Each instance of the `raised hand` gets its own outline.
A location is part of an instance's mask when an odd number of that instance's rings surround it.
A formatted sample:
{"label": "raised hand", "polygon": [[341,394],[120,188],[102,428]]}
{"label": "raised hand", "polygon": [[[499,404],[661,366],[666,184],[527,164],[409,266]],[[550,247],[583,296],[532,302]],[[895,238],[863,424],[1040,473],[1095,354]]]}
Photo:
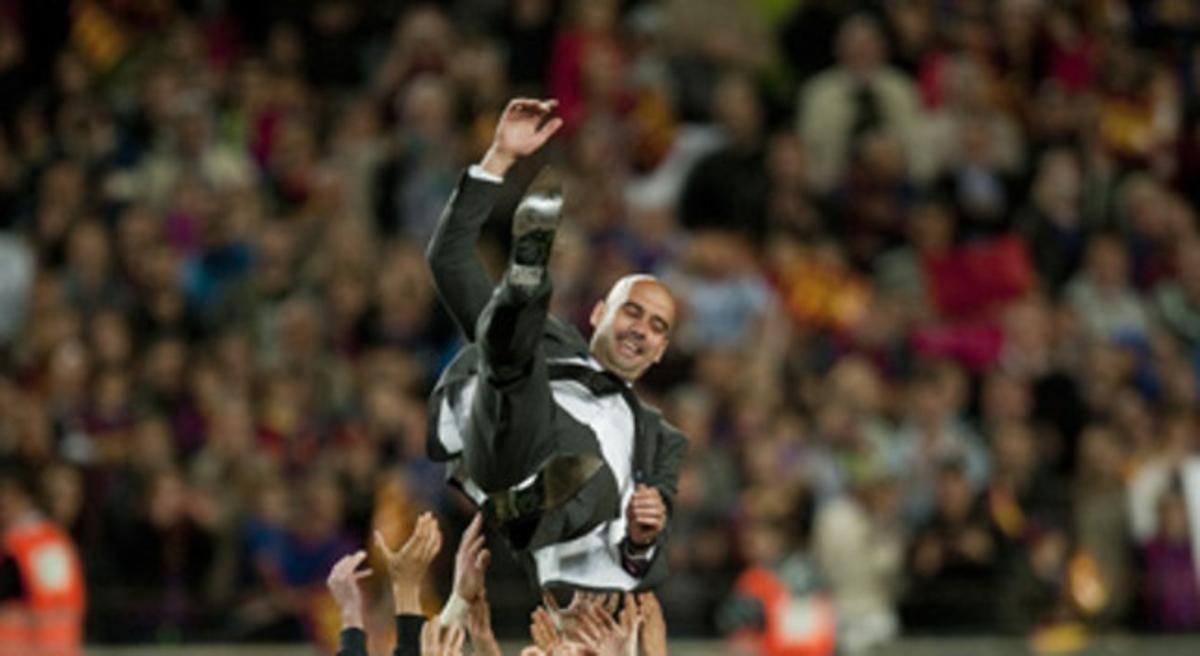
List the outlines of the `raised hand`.
{"label": "raised hand", "polygon": [[640,623],[636,603],[632,594],[626,594],[624,607],[619,615],[619,621],[614,621],[609,611],[597,605],[590,606],[579,616],[579,641],[600,656],[637,656],[637,636]]}
{"label": "raised hand", "polygon": [[573,594],[571,601],[566,609],[561,609],[553,594],[548,591],[543,592],[543,606],[548,612],[553,625],[561,634],[566,642],[572,642],[578,639],[579,617],[593,607],[601,607],[611,614],[619,601],[619,595],[612,593],[589,592],[580,590],[576,590]]}
{"label": "raised hand", "polygon": [[490,607],[485,597],[469,606],[466,623],[467,634],[477,656],[501,656],[502,652],[492,630]]}
{"label": "raised hand", "polygon": [[538,606],[531,615],[530,633],[536,647],[545,653],[550,653],[558,644],[562,642],[563,638],[549,612],[544,607]]}
{"label": "raised hand", "polygon": [[661,606],[655,595],[651,592],[637,594],[639,614],[641,619],[639,635],[639,643],[642,656],[667,656],[667,634],[666,625]]}
{"label": "raised hand", "polygon": [[665,526],[667,515],[666,506],[658,489],[644,485],[639,484],[631,497],[626,510],[627,526],[627,533],[630,540],[634,545],[643,547],[651,545]]}
{"label": "raised hand", "polygon": [[334,565],[327,580],[327,585],[341,612],[343,628],[363,628],[362,594],[357,581],[372,575],[372,570],[355,571],[368,555],[361,550],[353,554],[345,556]]}
{"label": "raised hand", "polygon": [[422,628],[420,639],[422,656],[462,656],[463,652],[464,634],[462,627],[458,626],[444,627],[436,621],[427,621]]}
{"label": "raised hand", "polygon": [[391,551],[381,533],[376,531],[375,535],[377,545],[386,560],[397,614],[420,614],[419,591],[424,575],[430,564],[440,551],[442,540],[442,536],[436,520],[431,513],[426,512],[419,517],[413,532],[407,542],[397,551]]}
{"label": "raised hand", "polygon": [[454,581],[454,591],[461,599],[469,604],[473,604],[483,599],[485,591],[486,572],[490,562],[490,553],[485,547],[485,537],[483,533],[483,514],[477,513],[462,536],[456,557]]}
{"label": "raised hand", "polygon": [[482,168],[492,174],[503,177],[516,160],[535,152],[563,125],[562,118],[549,118],[558,103],[554,100],[541,100],[518,98],[509,102],[499,120],[493,137],[493,141],[481,164]]}

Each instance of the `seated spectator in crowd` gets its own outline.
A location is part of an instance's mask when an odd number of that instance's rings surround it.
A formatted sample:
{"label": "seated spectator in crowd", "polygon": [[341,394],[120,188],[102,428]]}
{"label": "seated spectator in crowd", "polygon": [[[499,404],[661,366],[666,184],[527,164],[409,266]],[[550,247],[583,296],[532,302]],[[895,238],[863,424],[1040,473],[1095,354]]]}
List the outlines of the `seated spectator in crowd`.
{"label": "seated spectator in crowd", "polygon": [[820,190],[829,191],[843,177],[861,136],[876,129],[890,132],[899,139],[910,170],[919,177],[925,172],[925,153],[919,143],[918,128],[920,116],[919,102],[912,80],[887,64],[886,45],[878,23],[867,14],[857,14],[841,24],[837,36],[837,65],[815,76],[802,90],[799,105],[799,130],[811,155],[813,184]]}
{"label": "seated spectator in crowd", "polygon": [[[1125,496],[1123,467],[1127,453],[1117,434],[1102,427],[1085,430],[1079,445],[1081,451],[1073,494],[1075,500],[1074,515],[1072,523],[1076,547],[1072,572],[1076,574],[1075,599],[1085,620],[1101,628],[1120,624],[1131,607],[1132,558],[1133,552],[1128,530],[1129,520]],[[1088,592],[1079,586],[1087,578]]]}
{"label": "seated spectator in crowd", "polygon": [[918,372],[915,379],[908,387],[909,403],[904,419],[887,446],[886,456],[889,468],[900,473],[905,497],[904,514],[909,527],[920,525],[934,513],[942,477],[941,467],[947,461],[954,461],[960,465],[972,492],[981,490],[988,479],[990,466],[988,453],[981,440],[961,414],[967,400],[963,370],[951,362],[943,361]]}
{"label": "seated spectator in crowd", "polygon": [[840,651],[849,654],[867,653],[877,645],[885,644],[900,632],[896,603],[902,582],[901,577],[904,555],[900,490],[892,474],[877,466],[875,470],[859,471],[846,495],[826,503],[816,516],[813,539],[814,555],[832,596],[838,621],[838,645]]}
{"label": "seated spectator in crowd", "polygon": [[1152,299],[1154,316],[1171,334],[1193,352],[1200,344],[1200,244],[1195,240],[1185,240],[1175,244],[1174,254],[1176,277],[1162,282],[1154,289]]}
{"label": "seated spectator in crowd", "polygon": [[174,631],[186,636],[205,628],[205,601],[217,556],[216,507],[213,501],[189,486],[178,471],[168,469],[159,472],[147,481],[141,508],[136,516],[127,518],[128,523],[112,536],[111,552],[120,575],[120,582],[114,582],[133,603],[126,606],[132,611],[125,619],[125,639],[147,639],[163,631]]}
{"label": "seated spectator in crowd", "polygon": [[689,353],[701,350],[726,349],[741,351],[756,343],[765,323],[767,314],[776,311],[774,296],[754,262],[751,251],[737,241],[718,233],[696,234],[678,265],[667,270],[662,277],[680,303],[680,310],[689,317],[686,327],[673,336],[674,344]]}
{"label": "seated spectator in crowd", "polygon": [[1200,625],[1200,589],[1194,555],[1193,537],[1189,529],[1187,500],[1177,479],[1160,496],[1157,507],[1158,517],[1156,534],[1139,549],[1142,573],[1140,593],[1140,606],[1141,620],[1147,628],[1162,631],[1195,631]]}
{"label": "seated spectator in crowd", "polygon": [[909,592],[903,604],[903,625],[919,632],[946,632],[983,631],[994,629],[996,578],[998,573],[999,545],[981,497],[973,491],[963,462],[952,460],[940,463],[936,481],[936,508],[933,516],[915,532],[909,557],[910,579]]}
{"label": "seated spectator in crowd", "polygon": [[1099,234],[1088,239],[1083,269],[1068,285],[1066,292],[1067,301],[1079,318],[1087,334],[1097,339],[1108,340],[1126,339],[1143,340],[1149,338],[1150,320],[1143,302],[1131,286],[1127,247],[1120,238],[1111,234]]}
{"label": "seated spectator in crowd", "polygon": [[702,232],[709,230],[732,232],[749,239],[754,245],[760,245],[766,234],[766,203],[770,182],[766,168],[765,133],[765,109],[751,77],[731,71],[723,77],[713,93],[713,113],[725,141],[724,146],[696,161],[684,183],[679,201],[679,218],[682,225],[691,231]]}
{"label": "seated spectator in crowd", "polygon": [[1034,175],[1027,206],[1019,211],[1015,226],[1030,246],[1034,265],[1048,294],[1056,296],[1074,275],[1084,260],[1085,245],[1089,234],[1095,227],[1084,213],[1081,187],[1083,174],[1078,154],[1070,149],[1058,148],[1041,153]]}

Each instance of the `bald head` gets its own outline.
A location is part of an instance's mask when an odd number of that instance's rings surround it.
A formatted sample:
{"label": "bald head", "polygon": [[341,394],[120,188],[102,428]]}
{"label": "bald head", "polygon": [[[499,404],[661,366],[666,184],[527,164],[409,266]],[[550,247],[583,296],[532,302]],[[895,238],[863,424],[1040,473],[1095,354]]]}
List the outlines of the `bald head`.
{"label": "bald head", "polygon": [[637,274],[623,277],[615,283],[606,298],[595,305],[591,317],[591,323],[595,330],[591,343],[591,354],[608,370],[629,381],[637,380],[651,365],[660,361],[666,349],[676,316],[676,303],[669,291],[659,280],[649,275]]}

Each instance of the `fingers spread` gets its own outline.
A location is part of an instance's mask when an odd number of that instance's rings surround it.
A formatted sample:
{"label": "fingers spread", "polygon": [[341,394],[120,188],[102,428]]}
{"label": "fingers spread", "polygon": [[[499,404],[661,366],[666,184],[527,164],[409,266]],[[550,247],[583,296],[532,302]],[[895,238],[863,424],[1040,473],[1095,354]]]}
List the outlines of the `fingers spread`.
{"label": "fingers spread", "polygon": [[460,654],[462,649],[464,638],[464,629],[459,625],[454,625],[449,630],[445,643],[443,653],[450,655]]}
{"label": "fingers spread", "polygon": [[634,634],[640,624],[641,618],[641,611],[633,594],[627,592],[624,596],[624,605],[619,616],[619,623],[622,630],[628,635]]}

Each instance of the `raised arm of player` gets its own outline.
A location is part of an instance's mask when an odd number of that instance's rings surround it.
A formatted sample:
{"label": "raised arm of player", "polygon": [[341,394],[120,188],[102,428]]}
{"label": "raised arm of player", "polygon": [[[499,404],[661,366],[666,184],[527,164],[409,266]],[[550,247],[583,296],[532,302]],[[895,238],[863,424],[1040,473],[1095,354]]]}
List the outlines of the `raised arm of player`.
{"label": "raised arm of player", "polygon": [[478,168],[484,175],[466,175],[452,195],[440,218],[426,253],[439,297],[468,341],[473,341],[475,325],[493,290],[493,284],[475,250],[482,227],[493,207],[502,179],[518,160],[539,150],[562,125],[561,119],[550,117],[557,103],[552,100],[514,99],[506,107],[497,125],[491,146]]}

